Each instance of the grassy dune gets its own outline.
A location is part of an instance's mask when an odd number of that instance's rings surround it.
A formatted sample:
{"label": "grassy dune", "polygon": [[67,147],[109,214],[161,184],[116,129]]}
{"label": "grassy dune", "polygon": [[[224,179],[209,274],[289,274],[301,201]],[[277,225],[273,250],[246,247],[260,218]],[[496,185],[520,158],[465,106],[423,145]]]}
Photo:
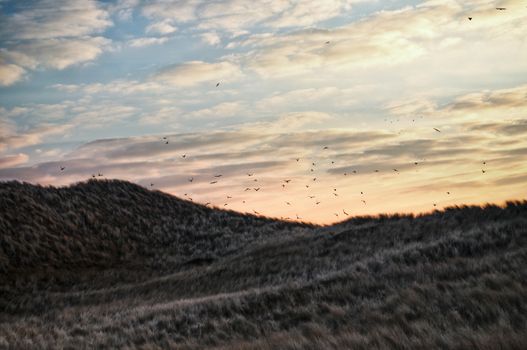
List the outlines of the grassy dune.
{"label": "grassy dune", "polygon": [[420,216],[399,215],[355,218],[329,227],[284,222],[206,207],[121,181],[91,181],[66,188],[41,187],[13,182],[0,184],[0,348],[81,348],[272,349],[373,349],[439,348],[444,349],[527,349],[527,202],[509,202],[506,207],[457,207]]}

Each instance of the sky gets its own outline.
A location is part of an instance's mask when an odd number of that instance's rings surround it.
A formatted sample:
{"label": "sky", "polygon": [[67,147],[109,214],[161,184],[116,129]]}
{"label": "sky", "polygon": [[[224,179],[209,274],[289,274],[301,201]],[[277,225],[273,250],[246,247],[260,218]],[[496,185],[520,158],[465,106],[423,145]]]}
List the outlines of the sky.
{"label": "sky", "polygon": [[297,0],[132,0],[110,1],[68,0],[0,1],[0,181],[14,180],[59,186],[95,178],[122,179],[211,206],[271,216],[327,224],[355,215],[402,212],[420,213],[455,205],[497,203],[527,197],[527,0],[413,0]]}

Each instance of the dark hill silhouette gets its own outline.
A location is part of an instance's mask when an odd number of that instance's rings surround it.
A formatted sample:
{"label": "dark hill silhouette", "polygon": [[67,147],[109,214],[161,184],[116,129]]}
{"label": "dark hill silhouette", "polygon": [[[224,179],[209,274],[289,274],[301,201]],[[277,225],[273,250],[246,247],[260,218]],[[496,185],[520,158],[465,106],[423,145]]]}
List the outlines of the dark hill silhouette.
{"label": "dark hill silhouette", "polygon": [[412,348],[473,349],[526,349],[527,343],[527,202],[510,202],[504,207],[491,205],[455,207],[422,215],[381,215],[377,217],[358,217],[327,227],[290,223],[206,207],[122,181],[92,181],[58,189],[11,182],[0,184],[0,348],[159,348],[200,349],[206,347],[225,349],[376,349]]}

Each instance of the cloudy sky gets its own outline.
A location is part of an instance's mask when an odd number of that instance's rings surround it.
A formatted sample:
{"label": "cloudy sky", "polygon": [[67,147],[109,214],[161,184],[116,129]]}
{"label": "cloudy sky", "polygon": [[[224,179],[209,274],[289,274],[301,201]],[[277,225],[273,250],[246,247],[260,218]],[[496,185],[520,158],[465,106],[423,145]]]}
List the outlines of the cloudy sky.
{"label": "cloudy sky", "polygon": [[389,0],[150,0],[93,1],[85,0],[0,0],[0,180],[20,180],[43,184],[64,185],[88,179],[93,175],[129,180],[145,186],[224,208],[324,223],[342,220],[348,215],[372,214],[382,212],[423,212],[457,204],[475,204],[527,198],[527,1],[521,0]]}

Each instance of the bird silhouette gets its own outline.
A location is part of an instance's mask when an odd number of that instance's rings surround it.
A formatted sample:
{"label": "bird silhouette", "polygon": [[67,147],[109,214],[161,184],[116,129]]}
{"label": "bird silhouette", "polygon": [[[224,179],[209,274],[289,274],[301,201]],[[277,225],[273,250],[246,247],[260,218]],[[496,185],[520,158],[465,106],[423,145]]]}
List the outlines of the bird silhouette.
{"label": "bird silhouette", "polygon": [[450,195],[450,192],[448,191],[445,193],[448,195]]}
{"label": "bird silhouette", "polygon": [[217,174],[219,175],[214,175],[214,177],[218,178],[222,176],[222,174]]}
{"label": "bird silhouette", "polygon": [[169,144],[169,141],[166,141],[165,144]]}
{"label": "bird silhouette", "polygon": [[366,201],[365,200],[360,200],[365,204],[366,206]]}
{"label": "bird silhouette", "polygon": [[318,201],[315,203],[317,205],[321,203],[322,202]]}
{"label": "bird silhouette", "polygon": [[254,210],[253,211],[254,213],[258,215],[259,215],[259,212],[258,212]]}
{"label": "bird silhouette", "polygon": [[255,191],[259,191],[260,189],[260,187],[256,188],[254,188]]}
{"label": "bird silhouette", "polygon": [[151,188],[153,185],[154,187],[154,183],[150,183]]}
{"label": "bird silhouette", "polygon": [[471,21],[472,19],[472,17],[468,17],[468,20]]}
{"label": "bird silhouette", "polygon": [[439,129],[435,128],[432,129],[436,130],[434,131],[441,132]]}
{"label": "bird silhouette", "polygon": [[193,177],[192,177],[187,180],[192,183],[194,179]]}
{"label": "bird silhouette", "polygon": [[186,158],[186,154],[184,154],[183,153],[182,158]]}
{"label": "bird silhouette", "polygon": [[205,203],[205,206],[207,206],[211,204],[212,203],[209,202]]}
{"label": "bird silhouette", "polygon": [[60,169],[62,171],[66,170],[65,169],[65,167],[61,166]]}
{"label": "bird silhouette", "polygon": [[398,170],[394,168],[394,170],[393,168],[394,172],[398,172]]}
{"label": "bird silhouette", "polygon": [[98,176],[101,177],[104,175],[102,173],[98,173]]}
{"label": "bird silhouette", "polygon": [[215,184],[218,182],[216,181],[211,181],[210,184]]}
{"label": "bird silhouette", "polygon": [[349,215],[343,208],[343,212],[346,216],[350,216]]}
{"label": "bird silhouette", "polygon": [[249,177],[254,175],[254,173],[249,173],[247,174]]}
{"label": "bird silhouette", "polygon": [[233,196],[228,196],[227,194],[226,198],[229,199],[233,198],[231,197]]}
{"label": "bird silhouette", "polygon": [[307,189],[308,187],[309,189],[309,185],[305,185]]}
{"label": "bird silhouette", "polygon": [[497,7],[496,10],[501,11],[503,11],[507,9],[504,7]]}
{"label": "bird silhouette", "polygon": [[482,169],[482,173],[486,173],[486,171]]}
{"label": "bird silhouette", "polygon": [[331,41],[326,41],[325,44],[329,44],[330,42]]}
{"label": "bird silhouette", "polygon": [[290,202],[286,202],[287,205],[291,206],[291,203]]}
{"label": "bird silhouette", "polygon": [[299,162],[300,158],[296,158],[296,161]]}
{"label": "bird silhouette", "polygon": [[286,183],[289,183],[291,180],[292,179],[288,179],[283,181]]}
{"label": "bird silhouette", "polygon": [[317,178],[315,178],[317,177],[313,178],[313,181],[316,181]]}
{"label": "bird silhouette", "polygon": [[307,197],[312,199],[316,197],[317,196],[309,196]]}
{"label": "bird silhouette", "polygon": [[217,88],[220,84],[220,83],[219,81],[216,85]]}
{"label": "bird silhouette", "polygon": [[330,147],[327,146],[324,146],[323,149],[326,150]]}
{"label": "bird silhouette", "polygon": [[247,187],[247,189],[246,187],[244,191],[249,191],[251,189]]}

